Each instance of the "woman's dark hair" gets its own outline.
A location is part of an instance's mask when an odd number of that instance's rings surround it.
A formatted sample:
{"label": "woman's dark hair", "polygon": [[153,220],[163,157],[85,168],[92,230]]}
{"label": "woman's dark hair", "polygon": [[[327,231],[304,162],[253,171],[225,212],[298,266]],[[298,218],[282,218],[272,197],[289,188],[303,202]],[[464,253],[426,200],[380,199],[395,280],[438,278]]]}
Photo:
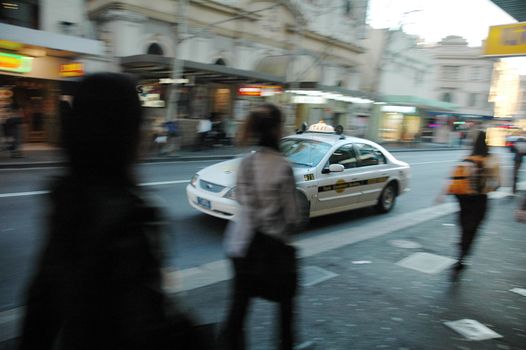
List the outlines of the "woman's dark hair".
{"label": "woman's dark hair", "polygon": [[79,84],[74,97],[72,109],[62,115],[62,141],[73,172],[82,175],[120,176],[125,174],[137,158],[142,113],[135,82],[127,75],[112,73],[98,73],[86,77]]}
{"label": "woman's dark hair", "polygon": [[484,156],[484,157],[489,155],[489,148],[486,142],[486,132],[482,131],[481,130],[478,134],[473,147],[473,151],[472,151],[471,155],[476,156]]}
{"label": "woman's dark hair", "polygon": [[268,147],[279,151],[279,146],[280,130],[282,122],[282,114],[279,108],[272,104],[265,103],[259,106],[250,112],[240,135],[240,144],[245,146],[254,143],[260,146]]}

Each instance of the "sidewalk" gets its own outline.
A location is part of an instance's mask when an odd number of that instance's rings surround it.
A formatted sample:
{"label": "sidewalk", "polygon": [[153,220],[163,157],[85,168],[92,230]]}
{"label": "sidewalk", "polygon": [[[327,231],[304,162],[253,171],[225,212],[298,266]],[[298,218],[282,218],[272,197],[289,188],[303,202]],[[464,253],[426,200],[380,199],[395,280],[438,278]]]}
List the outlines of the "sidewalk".
{"label": "sidewalk", "polygon": [[[470,350],[501,349],[526,350],[526,297],[509,290],[515,288],[526,288],[526,226],[513,221],[512,214],[517,205],[517,196],[491,200],[489,215],[475,244],[470,264],[457,284],[450,281],[450,266],[454,261],[458,231],[455,214],[446,215],[409,228],[309,257],[301,260],[304,286],[298,299],[298,343],[307,349],[346,350],[396,349],[401,350],[447,350],[451,349]],[[183,293],[181,298],[207,323],[217,323],[224,319],[229,297],[227,281]],[[262,300],[258,300],[252,304],[248,330],[251,350],[275,349],[272,343],[274,335],[276,306]],[[498,339],[471,341],[446,326],[444,322],[463,319],[476,320],[502,336]]]}
{"label": "sidewalk", "polygon": [[[16,168],[58,166],[63,166],[65,163],[65,158],[61,149],[56,147],[45,144],[24,144],[22,147],[23,158],[10,158],[9,152],[5,151],[0,152],[0,168]],[[179,161],[202,160],[224,160],[233,158],[245,151],[232,146],[217,146],[205,150],[195,151],[188,149],[184,149],[165,155],[149,154],[143,158],[142,162],[158,162]],[[387,144],[383,146],[392,152],[436,151],[447,150],[459,150],[465,148],[454,147],[452,148],[445,145],[428,143],[417,143],[412,145],[396,144]]]}

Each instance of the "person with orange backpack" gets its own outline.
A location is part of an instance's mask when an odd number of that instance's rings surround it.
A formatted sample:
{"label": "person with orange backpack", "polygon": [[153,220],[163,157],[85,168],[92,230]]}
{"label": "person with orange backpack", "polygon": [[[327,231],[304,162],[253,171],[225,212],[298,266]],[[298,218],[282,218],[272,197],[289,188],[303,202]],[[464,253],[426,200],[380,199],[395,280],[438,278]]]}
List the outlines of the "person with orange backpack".
{"label": "person with orange backpack", "polygon": [[455,195],[460,205],[459,217],[459,221],[461,228],[461,238],[459,244],[459,255],[457,263],[454,266],[454,280],[458,277],[459,272],[465,268],[464,260],[470,251],[478,229],[486,215],[488,204],[488,193],[496,190],[500,185],[500,171],[497,159],[489,154],[489,150],[486,140],[486,132],[480,131],[474,144],[472,152],[469,156],[457,164],[450,179],[446,192],[451,195]]}

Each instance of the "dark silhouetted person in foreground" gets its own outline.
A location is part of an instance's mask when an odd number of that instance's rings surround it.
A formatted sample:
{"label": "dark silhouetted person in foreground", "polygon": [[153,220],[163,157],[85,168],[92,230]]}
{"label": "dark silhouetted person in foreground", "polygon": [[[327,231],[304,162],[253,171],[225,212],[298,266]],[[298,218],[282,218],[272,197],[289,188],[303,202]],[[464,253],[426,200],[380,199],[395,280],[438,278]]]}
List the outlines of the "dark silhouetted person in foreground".
{"label": "dark silhouetted person in foreground", "polygon": [[139,147],[140,128],[142,120],[141,109],[133,81],[126,76],[112,73],[100,73],[85,78],[79,85],[71,113],[64,114],[63,127],[63,143],[69,162],[66,175],[55,180],[50,195],[50,212],[47,236],[36,272],[27,295],[26,312],[21,331],[20,349],[90,349],[204,349],[197,344],[199,338],[187,317],[180,314],[163,293],[161,285],[162,231],[160,210],[151,205],[137,185],[133,170]]}
{"label": "dark silhouetted person in foreground", "polygon": [[292,350],[294,341],[293,333],[293,306],[297,280],[295,256],[292,247],[287,244],[290,235],[303,221],[302,214],[297,202],[295,181],[291,166],[279,151],[279,143],[282,131],[282,113],[275,105],[264,104],[250,113],[241,135],[241,143],[246,146],[249,140],[254,140],[259,149],[243,159],[239,168],[237,180],[236,195],[242,209],[239,221],[229,224],[225,238],[225,247],[228,255],[231,259],[234,272],[232,287],[232,303],[221,339],[224,349],[233,350],[245,349],[244,325],[251,298],[260,297],[279,303],[279,350]]}
{"label": "dark silhouetted person in foreground", "polygon": [[459,245],[459,255],[458,260],[453,269],[453,279],[457,278],[459,273],[464,269],[466,256],[470,253],[472,245],[479,227],[486,215],[488,206],[488,193],[496,190],[500,185],[500,181],[498,160],[490,155],[485,132],[479,132],[474,144],[472,152],[470,156],[463,160],[459,166],[464,166],[466,170],[465,176],[453,176],[451,181],[456,181],[460,184],[466,183],[465,189],[454,193],[460,205],[459,220],[461,228],[461,235]]}

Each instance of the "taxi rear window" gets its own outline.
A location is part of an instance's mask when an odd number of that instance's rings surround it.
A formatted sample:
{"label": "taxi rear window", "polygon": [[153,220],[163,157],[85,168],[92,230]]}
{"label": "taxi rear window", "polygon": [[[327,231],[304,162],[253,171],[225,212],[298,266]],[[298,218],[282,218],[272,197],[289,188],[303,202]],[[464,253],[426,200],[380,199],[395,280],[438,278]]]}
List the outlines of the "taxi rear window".
{"label": "taxi rear window", "polygon": [[295,165],[298,166],[312,167],[317,165],[330,149],[331,145],[320,141],[300,139],[285,139],[281,141],[280,147],[284,156]]}

